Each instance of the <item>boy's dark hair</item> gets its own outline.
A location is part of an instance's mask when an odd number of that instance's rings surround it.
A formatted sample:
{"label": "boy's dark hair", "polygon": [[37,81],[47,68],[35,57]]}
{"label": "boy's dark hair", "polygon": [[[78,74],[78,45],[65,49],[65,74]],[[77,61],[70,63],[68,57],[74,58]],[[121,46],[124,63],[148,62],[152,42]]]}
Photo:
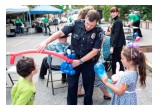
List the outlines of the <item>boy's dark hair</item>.
{"label": "boy's dark hair", "polygon": [[33,58],[27,57],[22,59],[21,59],[18,61],[16,66],[17,72],[20,76],[25,77],[26,77],[30,74],[31,74],[32,71],[35,70],[35,66]]}
{"label": "boy's dark hair", "polygon": [[93,22],[95,19],[98,23],[99,19],[99,12],[96,10],[89,10],[89,11],[86,16],[87,18],[88,16],[88,20],[91,22]]}

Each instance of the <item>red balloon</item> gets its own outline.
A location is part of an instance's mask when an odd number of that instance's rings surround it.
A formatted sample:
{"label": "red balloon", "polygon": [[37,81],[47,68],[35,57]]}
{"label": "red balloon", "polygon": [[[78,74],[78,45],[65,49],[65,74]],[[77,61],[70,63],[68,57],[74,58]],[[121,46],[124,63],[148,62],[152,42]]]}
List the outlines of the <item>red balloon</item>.
{"label": "red balloon", "polygon": [[135,40],[136,42],[140,41],[140,37],[138,35]]}
{"label": "red balloon", "polygon": [[25,54],[37,53],[40,54],[47,54],[55,56],[60,58],[68,62],[69,63],[70,63],[74,60],[68,58],[68,57],[65,56],[61,54],[57,54],[59,53],[52,51],[44,50],[40,53],[36,51],[38,50],[34,49],[30,49],[32,50],[25,50],[23,51],[10,53],[10,57],[11,55],[10,60],[10,64],[14,64],[15,57],[18,56]]}

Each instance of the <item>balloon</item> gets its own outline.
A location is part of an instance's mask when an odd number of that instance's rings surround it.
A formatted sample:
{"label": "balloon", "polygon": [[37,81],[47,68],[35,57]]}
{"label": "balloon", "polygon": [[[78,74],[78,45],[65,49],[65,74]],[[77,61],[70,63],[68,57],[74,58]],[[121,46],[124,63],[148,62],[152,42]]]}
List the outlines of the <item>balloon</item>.
{"label": "balloon", "polygon": [[[107,88],[110,93],[114,93],[113,92],[109,87]],[[108,79],[108,81],[111,85],[112,84],[112,80],[110,79]]]}
{"label": "balloon", "polygon": [[127,44],[129,48],[138,48],[140,47],[136,44],[131,42]]}
{"label": "balloon", "polygon": [[74,59],[76,56],[76,55],[75,53],[70,54],[73,56],[70,58]]}
{"label": "balloon", "polygon": [[[44,50],[40,53],[36,51],[38,50],[35,49],[31,49],[33,50],[25,50],[23,51],[10,53],[10,57],[11,55],[10,60],[10,64],[14,64],[15,57],[18,56],[25,54],[36,53],[43,54],[47,54],[55,56],[60,58],[66,61],[64,62],[62,62],[61,67],[61,71],[65,72],[64,73],[72,75],[75,74],[75,70],[74,72],[71,62],[74,60],[72,59],[71,59],[61,54],[57,54],[59,53],[52,51]],[[70,56],[72,57],[73,55],[74,57],[76,56],[71,54]]]}
{"label": "balloon", "polygon": [[[94,66],[94,70],[95,72],[98,76],[99,77],[102,79],[103,75],[106,75],[107,77],[108,78],[107,74],[106,74],[104,65],[101,63],[96,63]],[[108,81],[111,85],[112,84],[112,80],[110,79],[109,78]],[[110,93],[113,93],[113,91],[109,88],[107,88]]]}
{"label": "balloon", "polygon": [[102,76],[106,74],[104,65],[101,63],[96,63],[94,66],[94,70],[97,75],[102,79]]}
{"label": "balloon", "polygon": [[30,49],[32,50],[25,50],[23,51],[10,53],[11,58],[10,59],[10,64],[14,64],[15,57],[18,56],[25,54],[37,53],[42,54],[49,54],[60,58],[68,62],[69,63],[70,63],[74,60],[68,58],[68,57],[65,56],[61,54],[57,54],[59,53],[52,51],[44,50],[40,53],[36,51],[38,50],[34,49]]}
{"label": "balloon", "polygon": [[66,53],[70,55],[71,54],[71,50],[69,49],[68,48],[66,52],[68,52]]}
{"label": "balloon", "polygon": [[61,71],[66,69],[64,68],[67,68],[67,63],[63,62],[62,61],[61,67]]}
{"label": "balloon", "polygon": [[120,66],[119,62],[116,62],[116,74],[112,75],[111,79],[112,79],[113,82],[117,82],[121,76],[122,75],[125,73],[122,71],[118,71],[120,70]]}
{"label": "balloon", "polygon": [[135,40],[136,42],[140,41],[140,37],[138,35]]}
{"label": "balloon", "polygon": [[133,36],[136,37],[138,36],[138,33],[136,31]]}
{"label": "balloon", "polygon": [[65,73],[68,74],[72,75],[75,74],[75,70],[73,70],[72,64],[68,63],[65,61],[61,64],[61,69],[60,70]]}

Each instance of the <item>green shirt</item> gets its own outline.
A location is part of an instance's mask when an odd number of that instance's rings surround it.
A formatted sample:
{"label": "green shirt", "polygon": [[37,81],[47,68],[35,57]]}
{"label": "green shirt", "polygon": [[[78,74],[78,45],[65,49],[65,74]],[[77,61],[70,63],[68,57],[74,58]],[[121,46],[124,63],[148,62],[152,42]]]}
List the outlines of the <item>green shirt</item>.
{"label": "green shirt", "polygon": [[30,82],[24,78],[22,77],[20,77],[18,81],[13,87],[11,91],[11,95],[12,105],[33,105],[35,97],[35,92],[36,92],[34,84],[31,82]]}
{"label": "green shirt", "polygon": [[72,17],[69,18],[70,24],[73,20]]}
{"label": "green shirt", "polygon": [[132,21],[132,19],[134,23],[140,19],[136,16],[138,15],[133,14],[129,14],[129,20]]}
{"label": "green shirt", "polygon": [[48,23],[49,19],[48,21],[48,18],[44,18],[43,21],[43,23]]}
{"label": "green shirt", "polygon": [[17,24],[22,22],[21,19],[16,19],[15,22]]}

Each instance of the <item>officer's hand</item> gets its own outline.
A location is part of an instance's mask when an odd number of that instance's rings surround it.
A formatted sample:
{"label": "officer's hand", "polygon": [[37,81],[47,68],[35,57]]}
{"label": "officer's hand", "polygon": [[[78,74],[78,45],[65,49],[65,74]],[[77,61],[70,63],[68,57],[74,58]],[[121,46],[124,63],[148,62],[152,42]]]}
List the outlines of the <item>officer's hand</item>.
{"label": "officer's hand", "polygon": [[80,61],[78,60],[73,60],[72,64],[73,68],[80,65]]}
{"label": "officer's hand", "polygon": [[112,54],[114,50],[114,47],[111,47],[110,50],[111,55]]}
{"label": "officer's hand", "polygon": [[37,52],[41,53],[45,48],[47,45],[45,41],[43,42],[36,47],[37,51]]}

